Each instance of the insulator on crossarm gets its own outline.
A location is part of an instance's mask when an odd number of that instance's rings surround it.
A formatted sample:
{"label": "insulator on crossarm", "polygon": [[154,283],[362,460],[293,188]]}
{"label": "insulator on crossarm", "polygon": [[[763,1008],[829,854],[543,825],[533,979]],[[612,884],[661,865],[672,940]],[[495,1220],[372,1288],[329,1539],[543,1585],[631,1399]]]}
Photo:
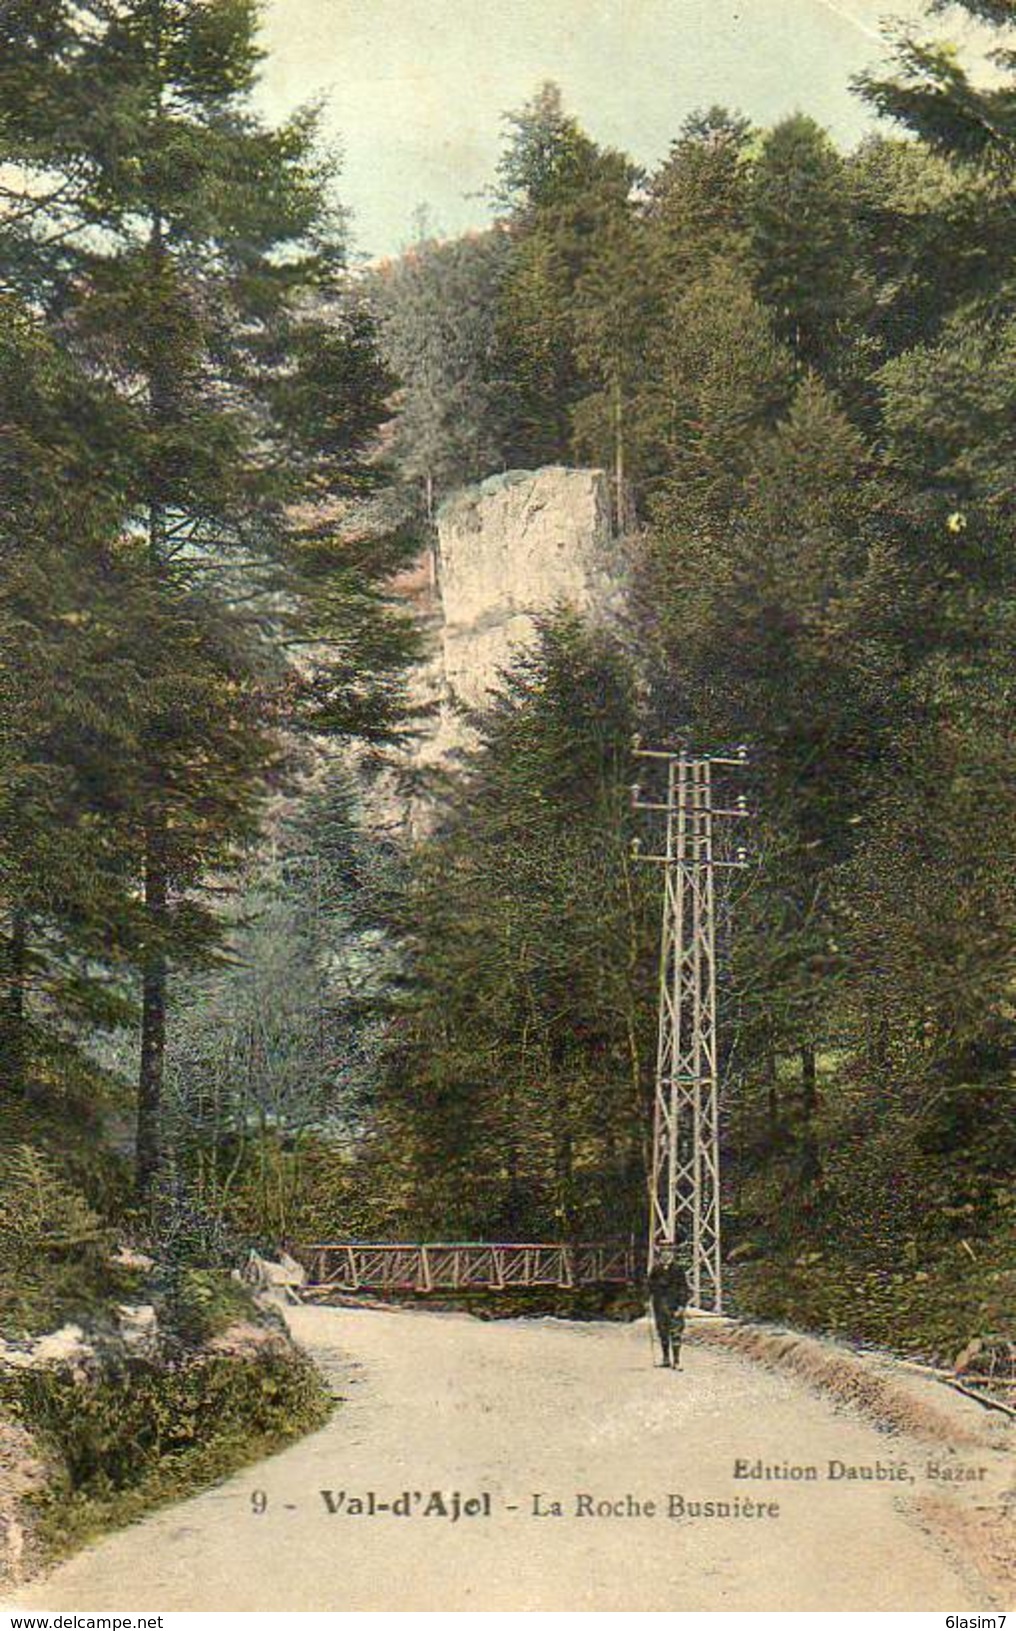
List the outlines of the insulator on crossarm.
{"label": "insulator on crossarm", "polygon": [[742,764],[747,763],[749,755],[747,744],[740,744],[737,749],[737,755],[739,760]]}
{"label": "insulator on crossarm", "polygon": [[640,854],[642,845],[642,840],[636,836],[631,841],[631,853],[634,858],[638,858]]}

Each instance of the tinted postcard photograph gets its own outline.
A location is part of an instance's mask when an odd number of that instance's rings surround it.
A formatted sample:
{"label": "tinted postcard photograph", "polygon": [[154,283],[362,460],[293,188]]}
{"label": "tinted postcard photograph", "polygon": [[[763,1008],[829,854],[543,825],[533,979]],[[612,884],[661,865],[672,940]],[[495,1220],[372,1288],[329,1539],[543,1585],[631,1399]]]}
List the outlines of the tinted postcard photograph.
{"label": "tinted postcard photograph", "polygon": [[0,0],[0,1609],[69,1616],[378,1611],[933,1611],[952,1625],[1002,1630],[1016,1575],[1016,0],[261,0]]}

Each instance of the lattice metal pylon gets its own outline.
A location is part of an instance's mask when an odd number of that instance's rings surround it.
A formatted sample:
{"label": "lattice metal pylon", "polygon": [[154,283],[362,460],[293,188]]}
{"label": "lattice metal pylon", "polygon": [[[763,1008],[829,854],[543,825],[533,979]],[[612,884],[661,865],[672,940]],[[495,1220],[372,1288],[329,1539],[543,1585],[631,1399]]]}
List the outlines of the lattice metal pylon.
{"label": "lattice metal pylon", "polygon": [[666,797],[643,800],[639,786],[633,790],[636,809],[661,812],[665,818],[664,852],[639,857],[664,866],[658,1031],[649,1204],[649,1266],[666,1246],[676,1246],[687,1259],[693,1307],[722,1311],[718,1057],[716,1011],[715,875],[717,868],[745,865],[741,849],[733,859],[718,859],[713,852],[716,819],[748,815],[743,797],[732,808],[720,809],[714,805],[714,767],[744,765],[747,755],[742,748],[736,758],[692,757],[685,753],[635,748],[639,758],[663,762],[666,772]]}

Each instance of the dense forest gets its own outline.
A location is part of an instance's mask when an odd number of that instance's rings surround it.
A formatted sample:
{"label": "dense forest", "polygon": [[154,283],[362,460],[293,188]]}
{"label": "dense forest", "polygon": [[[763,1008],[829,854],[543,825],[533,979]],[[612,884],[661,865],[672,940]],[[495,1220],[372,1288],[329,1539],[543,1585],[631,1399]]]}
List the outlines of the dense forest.
{"label": "dense forest", "polygon": [[[551,83],[507,119],[487,229],[450,242],[423,237],[394,262],[350,270],[338,170],[311,111],[271,129],[251,111],[259,63],[254,0],[9,0],[0,19],[0,1135],[3,1328],[37,1327],[104,1294],[102,1239],[125,1238],[202,1269],[315,1235],[546,1238],[643,1234],[655,1022],[659,881],[632,864],[632,733],[669,741],[677,721],[701,749],[751,744],[752,864],[726,898],[723,941],[725,1208],[733,1294],[740,1309],[950,1358],[970,1336],[1010,1332],[1016,1289],[1014,632],[1016,97],[1010,2],[965,0],[961,9],[998,29],[996,74],[982,89],[947,46],[903,41],[892,70],[855,86],[883,123],[849,154],[802,112],[766,130],[719,106],[690,117],[652,173],[585,132]],[[600,466],[610,474],[616,541],[634,586],[625,623],[608,634],[562,612],[505,677],[430,837],[408,849],[370,827],[362,775],[415,727],[405,681],[420,640],[391,580],[427,546],[442,498],[495,472],[550,464]]]}

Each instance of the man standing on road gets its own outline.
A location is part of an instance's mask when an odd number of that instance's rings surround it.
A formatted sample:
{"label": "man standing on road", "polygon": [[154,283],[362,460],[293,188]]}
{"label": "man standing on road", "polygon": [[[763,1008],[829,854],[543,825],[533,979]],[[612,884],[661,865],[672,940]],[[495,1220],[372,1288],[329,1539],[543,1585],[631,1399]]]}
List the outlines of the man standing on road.
{"label": "man standing on road", "polygon": [[679,1260],[675,1246],[662,1246],[647,1279],[653,1317],[662,1351],[662,1366],[680,1369],[680,1352],[685,1320],[685,1310],[691,1294],[686,1272]]}

